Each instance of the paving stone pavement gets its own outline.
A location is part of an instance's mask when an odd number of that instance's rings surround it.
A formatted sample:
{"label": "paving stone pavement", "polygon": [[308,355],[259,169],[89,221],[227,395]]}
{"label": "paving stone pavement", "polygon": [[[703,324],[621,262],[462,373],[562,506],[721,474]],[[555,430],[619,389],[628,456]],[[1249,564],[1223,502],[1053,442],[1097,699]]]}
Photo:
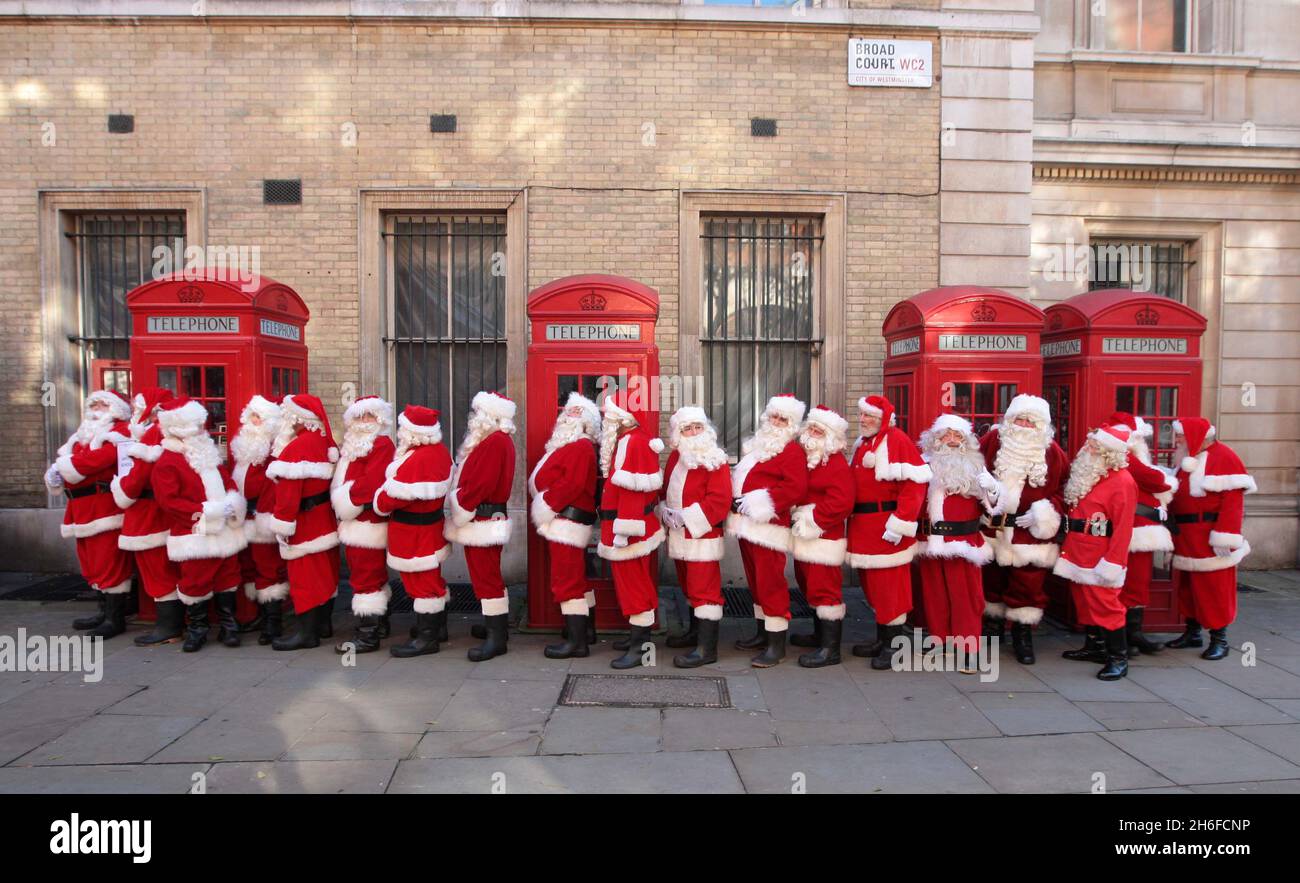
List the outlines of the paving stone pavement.
{"label": "paving stone pavement", "polygon": [[[1045,624],[1037,637],[1039,664],[1023,668],[1003,649],[995,682],[953,672],[876,672],[848,653],[848,644],[867,635],[870,620],[859,594],[851,598],[843,666],[801,670],[791,656],[778,668],[754,671],[730,644],[749,622],[724,621],[720,664],[686,672],[662,666],[649,673],[725,677],[733,708],[587,708],[556,705],[568,674],[611,673],[608,638],[585,660],[555,661],[541,656],[549,636],[512,634],[508,656],[477,665],[467,661],[469,617],[452,617],[452,641],[436,656],[397,661],[384,652],[362,656],[346,667],[328,641],[317,650],[278,654],[249,640],[238,650],[211,643],[199,654],[182,654],[178,644],[144,650],[131,643],[143,624],[104,644],[103,679],[89,684],[80,673],[0,671],[0,793],[185,792],[200,785],[213,793],[719,792],[1087,792],[1102,787],[1111,792],[1300,792],[1300,582],[1286,574],[1258,576],[1255,592],[1243,593],[1230,659],[1209,664],[1189,650],[1136,659],[1127,680],[1107,685],[1094,679],[1095,667],[1059,658],[1078,638]],[[69,623],[85,604],[0,601],[0,635],[70,635]],[[350,617],[339,614],[335,631],[346,637]],[[671,655],[659,639],[659,661],[669,667]],[[410,618],[398,616],[393,633],[403,634]]]}

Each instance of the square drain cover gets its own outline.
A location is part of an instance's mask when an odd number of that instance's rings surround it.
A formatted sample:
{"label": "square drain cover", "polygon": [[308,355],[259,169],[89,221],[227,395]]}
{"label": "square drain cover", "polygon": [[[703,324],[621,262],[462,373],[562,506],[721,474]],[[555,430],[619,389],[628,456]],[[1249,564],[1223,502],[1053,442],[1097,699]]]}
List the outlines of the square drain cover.
{"label": "square drain cover", "polygon": [[726,678],[716,677],[580,674],[569,674],[566,679],[558,704],[564,706],[595,707],[654,708],[673,707],[732,708]]}

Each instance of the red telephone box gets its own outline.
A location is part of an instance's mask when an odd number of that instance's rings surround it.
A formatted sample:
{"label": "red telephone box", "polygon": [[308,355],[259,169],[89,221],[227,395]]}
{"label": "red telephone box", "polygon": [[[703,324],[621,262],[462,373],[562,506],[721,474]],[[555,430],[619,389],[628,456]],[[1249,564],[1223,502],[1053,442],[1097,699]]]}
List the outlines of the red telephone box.
{"label": "red telephone box", "polygon": [[[1202,373],[1200,342],[1207,320],[1191,308],[1158,295],[1124,289],[1102,289],[1083,293],[1048,307],[1041,345],[1044,357],[1044,396],[1051,405],[1058,443],[1072,456],[1083,445],[1087,433],[1103,423],[1115,409],[1133,413],[1154,427],[1150,447],[1154,463],[1173,466],[1173,422],[1180,413],[1200,413]],[[1152,632],[1181,630],[1166,554],[1157,552],[1150,599],[1143,625]],[[1074,620],[1068,590],[1049,580],[1053,616],[1072,624]]]}
{"label": "red telephone box", "polygon": [[[241,278],[209,269],[196,279],[193,272],[170,274],[140,285],[127,294],[126,301],[132,316],[130,379],[133,389],[155,385],[202,402],[210,414],[209,430],[224,453],[232,426],[254,393],[272,398],[307,390],[307,351],[304,328],[310,313],[301,298],[291,288],[266,277]],[[256,605],[239,593],[238,619],[249,622],[257,616]],[[152,599],[140,592],[140,618],[153,618]]]}
{"label": "red telephone box", "polygon": [[882,327],[887,346],[884,364],[884,394],[895,407],[898,426],[915,439],[942,413],[955,413],[969,420],[981,434],[999,419],[1014,396],[1024,393],[1039,395],[1042,375],[1039,342],[1044,314],[1029,302],[997,289],[974,286],[946,286],[921,292],[893,306]]}
{"label": "red telephone box", "polygon": [[[527,466],[530,474],[544,453],[545,443],[569,393],[576,390],[599,404],[599,395],[625,385],[634,394],[640,390],[652,407],[644,408],[657,432],[659,360],[654,334],[660,300],[656,291],[636,281],[616,276],[594,274],[566,277],[548,283],[529,294],[527,310],[531,328],[527,359]],[[547,543],[528,525],[528,583],[529,625],[535,628],[558,629],[564,622],[548,587]],[[598,628],[627,627],[617,603],[607,563],[596,555],[597,531],[585,555],[588,586],[596,595]]]}

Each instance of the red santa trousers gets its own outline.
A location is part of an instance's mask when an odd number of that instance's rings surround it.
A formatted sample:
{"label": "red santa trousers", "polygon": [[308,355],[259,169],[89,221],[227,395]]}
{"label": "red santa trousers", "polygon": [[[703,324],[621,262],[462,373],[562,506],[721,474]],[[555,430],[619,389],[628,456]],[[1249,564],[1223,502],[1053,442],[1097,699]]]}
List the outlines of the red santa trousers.
{"label": "red santa trousers", "polygon": [[179,568],[176,563],[170,560],[165,545],[153,548],[140,550],[133,552],[136,567],[146,594],[155,601],[177,593],[180,576]]}
{"label": "red santa trousers", "polygon": [[505,598],[506,590],[501,571],[502,545],[491,546],[464,546],[465,558],[473,590],[478,601]]}
{"label": "red santa trousers", "polygon": [[1046,609],[1047,597],[1044,586],[1049,569],[1034,566],[1006,567],[995,564],[983,566],[983,587],[985,600],[992,604],[1004,604],[1008,609],[1027,608]]}
{"label": "red santa trousers", "polygon": [[794,566],[797,583],[808,604],[814,607],[837,606],[843,603],[842,592],[842,572],[839,566],[800,561],[796,559]]}
{"label": "red santa trousers", "polygon": [[[246,557],[252,568],[252,581],[256,590],[263,590],[277,584],[287,582],[287,566],[280,554],[278,543],[250,543],[241,555]],[[245,571],[245,582],[249,580],[247,571]]]}
{"label": "red santa trousers", "polygon": [[913,606],[913,596],[911,583],[910,564],[902,564],[893,567],[874,569],[859,569],[858,573],[866,599],[874,612],[877,625],[890,624],[909,613]]}
{"label": "red santa trousers", "polygon": [[132,553],[118,548],[119,530],[110,530],[76,540],[76,551],[83,578],[94,588],[101,590],[114,590],[125,591],[133,574]]}
{"label": "red santa trousers", "polygon": [[651,554],[635,558],[609,562],[617,598],[624,615],[629,618],[638,614],[657,610],[658,604],[657,582],[652,574],[651,566],[656,560],[656,556]]}
{"label": "red santa trousers", "polygon": [[236,588],[240,585],[240,568],[237,554],[223,558],[199,558],[179,562],[179,580],[178,587],[180,594],[189,598],[198,598]]}
{"label": "red santa trousers", "polygon": [[706,605],[724,605],[721,587],[720,563],[716,561],[688,561],[676,560],[675,565],[678,580],[691,608],[695,608]]}
{"label": "red santa trousers", "polygon": [[1184,619],[1193,619],[1206,628],[1213,629],[1225,628],[1235,620],[1237,609],[1237,591],[1236,568],[1228,568],[1223,570],[1200,572],[1174,570],[1174,576],[1179,609]]}
{"label": "red santa trousers", "polygon": [[301,613],[324,604],[337,592],[340,568],[340,550],[336,547],[325,551],[312,553],[286,561],[290,593],[295,613]]}
{"label": "red santa trousers", "polygon": [[447,596],[447,586],[440,567],[429,570],[401,573],[401,581],[406,594],[413,599],[432,599]]}
{"label": "red santa trousers", "polygon": [[549,563],[549,578],[551,593],[557,603],[585,598],[587,583],[585,572],[585,549],[551,541],[547,541],[547,551]]}
{"label": "red santa trousers", "polygon": [[761,607],[765,617],[790,618],[790,602],[789,589],[785,576],[786,553],[768,548],[742,538],[738,540],[744,570],[754,603]]}
{"label": "red santa trousers", "polygon": [[1110,631],[1124,628],[1126,621],[1126,610],[1121,599],[1121,590],[1105,587],[1071,582],[1071,591],[1076,610],[1076,619],[1080,624],[1097,626]]}
{"label": "red santa trousers", "polygon": [[926,628],[931,635],[941,640],[956,639],[967,641],[977,640],[981,636],[984,605],[982,579],[979,566],[966,560],[923,557],[918,561]]}
{"label": "red santa trousers", "polygon": [[388,582],[387,555],[385,549],[375,549],[350,546],[345,546],[345,551],[349,572],[349,581],[353,588],[355,594],[371,594],[383,591]]}
{"label": "red santa trousers", "polygon": [[1144,607],[1148,604],[1152,577],[1154,552],[1129,552],[1126,580],[1121,591],[1121,602],[1125,608],[1133,608]]}

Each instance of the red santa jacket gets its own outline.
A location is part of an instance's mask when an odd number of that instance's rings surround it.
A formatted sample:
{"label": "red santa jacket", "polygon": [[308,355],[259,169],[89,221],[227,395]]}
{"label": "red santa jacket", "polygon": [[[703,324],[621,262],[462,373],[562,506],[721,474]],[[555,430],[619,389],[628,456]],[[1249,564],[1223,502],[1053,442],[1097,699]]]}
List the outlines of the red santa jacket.
{"label": "red santa jacket", "polygon": [[[447,540],[467,546],[504,546],[510,539],[513,525],[504,508],[508,503],[513,482],[516,452],[510,434],[497,430],[480,440],[463,463],[458,465],[454,473],[453,486],[447,498],[448,517],[445,532]],[[477,513],[478,506],[493,504],[502,511]]]}
{"label": "red santa jacket", "polygon": [[[607,560],[627,560],[649,555],[664,541],[664,533],[656,513],[662,479],[659,467],[658,450],[662,450],[662,443],[639,426],[621,435],[616,444],[610,476],[603,486],[600,503],[601,530],[597,554]],[[627,537],[627,545],[614,546],[615,535]]]}
{"label": "red santa jacket", "polygon": [[[916,552],[916,533],[926,485],[931,479],[930,467],[924,463],[916,446],[906,434],[895,427],[888,427],[870,438],[860,440],[852,455],[851,470],[855,495],[853,512],[850,518],[848,538],[848,562],[854,569],[884,569],[910,563]],[[902,541],[895,545],[882,537],[887,530],[902,536]],[[864,511],[874,506],[875,511]]]}
{"label": "red santa jacket", "polygon": [[275,496],[275,482],[267,476],[267,471],[274,458],[269,455],[258,463],[235,461],[232,476],[238,490],[245,497],[247,515],[244,525],[245,536],[249,543],[273,544],[278,542],[276,535],[269,525],[274,516]]}
{"label": "red santa jacket", "polygon": [[934,558],[959,558],[976,565],[988,564],[994,557],[993,547],[979,530],[969,534],[941,534],[929,529],[935,522],[978,522],[988,509],[980,495],[967,495],[947,493],[932,479],[926,494],[925,519],[918,534],[920,556]]}
{"label": "red santa jacket", "polygon": [[[595,445],[585,436],[543,454],[530,475],[529,489],[533,496],[530,511],[532,521],[539,535],[549,541],[585,549],[590,540],[596,515],[595,499],[597,468]],[[577,521],[563,516],[567,509],[589,514],[592,522]]]}
{"label": "red santa jacket", "polygon": [[[230,557],[247,546],[242,526],[246,510],[245,498],[239,493],[229,472],[223,464],[195,471],[185,456],[180,440],[165,438],[161,442],[163,450],[153,467],[151,478],[155,501],[169,523],[168,557],[173,561]],[[227,502],[235,512],[234,517],[227,519],[224,513]]]}
{"label": "red santa jacket", "polygon": [[111,483],[119,466],[117,445],[131,442],[129,426],[126,421],[117,421],[106,431],[99,433],[88,443],[77,441],[75,435],[59,448],[54,465],[64,482],[61,489],[68,500],[60,530],[62,537],[83,538],[122,528],[124,518],[111,491]]}
{"label": "red santa jacket", "polygon": [[[1125,582],[1137,495],[1136,483],[1127,469],[1116,469],[1103,476],[1090,491],[1069,510],[1068,517],[1071,522],[1081,521],[1086,526],[1084,530],[1069,529],[1052,572],[1075,583],[1120,589]],[[1108,527],[1109,535],[1103,535]]]}
{"label": "red santa jacket", "polygon": [[282,558],[290,560],[335,548],[339,543],[336,518],[330,503],[330,485],[336,464],[329,459],[330,445],[322,433],[307,429],[301,429],[266,469],[267,477],[274,480],[275,499],[271,517],[265,520],[266,525],[281,539],[280,549]]}
{"label": "red santa jacket", "polygon": [[[1169,508],[1175,524],[1173,568],[1185,571],[1200,572],[1221,570],[1237,566],[1251,549],[1242,533],[1244,494],[1256,492],[1256,485],[1237,454],[1222,442],[1212,442],[1195,458],[1187,458],[1180,466],[1180,481]],[[1229,555],[1219,556],[1214,552],[1215,547],[1231,551]]]}
{"label": "red santa jacket", "polygon": [[[985,535],[992,540],[998,565],[1018,567],[1027,566],[1052,567],[1059,553],[1059,547],[1055,540],[1064,508],[1063,490],[1069,474],[1069,458],[1055,441],[1050,442],[1045,453],[1046,473],[1043,486],[1036,486],[1024,479],[1012,480],[999,474],[995,465],[1000,446],[998,431],[996,427],[987,432],[979,441],[987,468],[1002,485],[1002,514],[986,520]],[[1028,529],[1014,526],[1015,518],[1025,514],[1031,515],[1034,521]],[[997,522],[998,527],[987,526],[990,521]]]}
{"label": "red santa jacket", "polygon": [[372,549],[385,549],[387,545],[387,519],[375,513],[373,509],[374,496],[386,479],[386,470],[395,456],[395,444],[388,435],[379,435],[373,439],[371,448],[365,456],[354,458],[341,456],[331,481],[331,504],[337,519],[340,541],[347,546]]}
{"label": "red santa jacket", "polygon": [[681,509],[684,525],[682,529],[668,528],[668,548],[671,559],[683,561],[720,561],[724,555],[723,525],[730,510],[732,500],[730,468],[725,461],[713,469],[702,466],[688,468],[677,450],[669,455],[663,474],[662,499],[669,508]]}
{"label": "red santa jacket", "polygon": [[748,515],[735,510],[728,515],[726,530],[729,534],[767,548],[783,552],[790,551],[792,538],[790,529],[792,508],[802,501],[807,492],[807,455],[797,440],[791,440],[776,454],[765,460],[757,449],[743,456],[731,473],[733,500],[745,499]]}
{"label": "red santa jacket", "polygon": [[421,572],[436,569],[450,555],[451,547],[444,536],[443,505],[450,486],[452,462],[446,446],[441,443],[427,443],[411,447],[397,455],[385,469],[385,480],[374,496],[373,509],[378,516],[389,516],[387,564],[395,570],[402,572]]}
{"label": "red santa jacket", "polygon": [[846,521],[851,514],[854,504],[854,486],[851,468],[842,453],[836,453],[829,456],[825,462],[809,470],[807,491],[799,504],[792,510],[792,553],[797,561],[834,566],[843,564],[847,550]]}
{"label": "red santa jacket", "polygon": [[1165,519],[1151,518],[1151,511],[1168,506],[1178,485],[1178,480],[1139,458],[1133,453],[1129,453],[1128,471],[1134,479],[1137,490],[1137,508],[1129,552],[1173,551],[1173,540]]}
{"label": "red santa jacket", "polygon": [[125,515],[117,546],[123,550],[138,551],[166,546],[170,531],[168,520],[154,499],[151,479],[154,465],[163,453],[161,431],[156,423],[149,426],[138,440],[120,443],[119,454],[119,471],[111,483],[113,499]]}

